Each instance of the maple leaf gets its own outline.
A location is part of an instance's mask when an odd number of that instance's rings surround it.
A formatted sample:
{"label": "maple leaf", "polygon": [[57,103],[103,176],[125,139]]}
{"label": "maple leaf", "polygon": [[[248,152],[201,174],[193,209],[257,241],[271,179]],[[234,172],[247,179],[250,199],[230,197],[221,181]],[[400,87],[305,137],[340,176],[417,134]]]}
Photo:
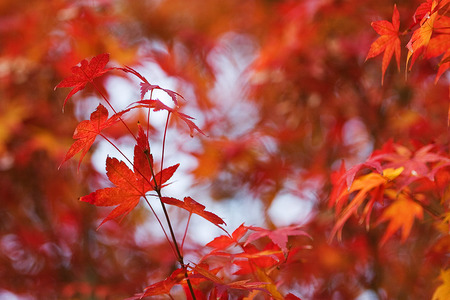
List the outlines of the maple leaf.
{"label": "maple leaf", "polygon": [[382,245],[400,228],[402,232],[401,237],[401,241],[404,242],[409,235],[415,218],[422,219],[423,217],[423,208],[419,204],[414,201],[410,199],[403,193],[396,196],[396,191],[390,190],[385,192],[392,197],[396,197],[396,199],[390,206],[383,211],[383,213],[378,220],[377,223],[378,224],[389,220],[389,224],[381,240],[380,244]]}
{"label": "maple leaf", "polygon": [[161,200],[163,203],[176,206],[182,208],[186,210],[191,214],[196,214],[200,216],[209,221],[220,228],[220,225],[227,225],[222,219],[213,213],[205,210],[205,206],[197,202],[190,197],[185,197],[183,202],[175,198],[169,197],[162,197]]}
{"label": "maple leaf", "polygon": [[388,179],[377,173],[369,173],[369,174],[362,176],[355,180],[349,190],[347,191],[344,190],[338,199],[336,200],[337,210],[338,214],[340,212],[340,208],[344,204],[340,201],[347,199],[348,195],[354,192],[358,191],[354,198],[350,202],[340,214],[338,219],[332,231],[330,237],[330,241],[334,236],[338,232],[338,238],[341,239],[341,231],[344,224],[350,217],[363,203],[367,196],[371,191],[375,191],[374,194],[378,195],[378,198],[382,196],[382,193],[377,193],[377,189],[383,186],[387,181]]}
{"label": "maple leaf", "polygon": [[101,134],[101,131],[113,125],[119,121],[121,117],[126,111],[126,110],[115,114],[108,119],[108,111],[103,105],[99,104],[95,111],[90,115],[90,120],[85,120],[79,123],[76,128],[72,137],[76,140],[69,149],[64,159],[59,167],[65,162],[71,158],[76,154],[81,151],[81,154],[78,165],[78,170],[82,160],[94,142],[97,136]]}
{"label": "maple leaf", "polygon": [[215,270],[209,270],[204,268],[203,265],[196,265],[193,270],[197,274],[211,281],[214,285],[217,290],[217,296],[219,297],[229,289],[242,289],[250,291],[254,290],[258,290],[268,292],[265,288],[266,282],[253,282],[248,279],[246,280],[237,281],[229,283],[225,283],[225,281],[217,276],[217,275],[212,272]]}
{"label": "maple leaf", "polygon": [[94,79],[104,74],[113,68],[104,69],[109,60],[109,53],[104,53],[99,55],[92,58],[89,62],[85,59],[80,62],[79,65],[72,67],[71,72],[72,70],[73,75],[62,80],[55,88],[72,87],[73,88],[68,95],[65,100],[63,105],[63,109],[67,102],[73,95],[79,91],[84,89],[88,82],[92,83]]}
{"label": "maple leaf", "polygon": [[109,179],[116,187],[100,189],[80,198],[79,200],[98,206],[113,206],[118,205],[101,223],[99,227],[109,220],[122,216],[121,220],[139,203],[140,197],[145,196],[148,191],[148,187],[150,186],[142,176],[137,177],[135,173],[122,161],[108,157],[106,161],[106,166],[107,176]]}
{"label": "maple leaf", "polygon": [[[431,36],[433,32],[434,24],[438,15],[438,11],[434,11],[436,12],[430,14],[428,13],[424,16],[420,22],[420,26],[413,34],[410,40],[406,46],[409,50],[407,55],[406,66],[410,65],[408,66],[410,71],[412,67],[417,58],[425,51],[430,41]],[[432,11],[437,2],[433,0],[433,5],[431,8]],[[408,64],[411,59],[411,65]]]}
{"label": "maple leaf", "polygon": [[128,298],[124,300],[136,300],[141,299],[145,297],[160,295],[166,294],[170,294],[170,291],[174,285],[178,284],[183,281],[185,277],[184,273],[185,271],[181,268],[174,271],[170,276],[163,280],[146,287],[144,290],[144,293],[135,294],[135,296]]}
{"label": "maple leaf", "polygon": [[214,238],[213,241],[209,242],[206,246],[214,248],[213,252],[225,249],[233,245],[234,245],[238,244],[240,239],[246,234],[249,228],[242,224],[232,233],[231,237],[226,235],[224,235]]}
{"label": "maple leaf", "polygon": [[439,68],[435,80],[435,84],[441,76],[446,70],[450,68],[450,39],[448,34],[439,34],[432,38],[429,43],[427,50],[426,58],[430,58],[439,56],[443,54],[442,58],[439,64]]}
{"label": "maple leaf", "polygon": [[[137,143],[134,149],[134,161],[133,165],[135,173],[139,173],[142,176],[149,179],[152,177],[153,158],[150,152],[150,148],[148,138],[145,133],[142,127],[138,123],[138,130]],[[148,183],[154,186],[154,182],[152,181]],[[167,176],[170,174],[166,174]]]}
{"label": "maple leaf", "polygon": [[[170,179],[180,164],[177,164],[169,167],[156,174],[154,179],[151,178],[151,167],[149,162],[150,158],[148,160],[145,153],[149,150],[148,141],[142,128],[140,128],[135,148],[134,167],[135,173],[122,161],[108,157],[106,161],[107,178],[116,186],[114,187],[100,189],[85,196],[80,198],[80,200],[98,206],[113,206],[118,205],[102,222],[99,227],[109,220],[122,216],[120,222],[139,202],[141,197],[145,197],[147,192],[163,187],[166,182]],[[156,180],[158,185],[154,185]]]}
{"label": "maple leaf", "polygon": [[432,300],[441,300],[450,299],[450,269],[445,269],[447,270],[441,270],[440,276],[439,276],[443,283],[437,288],[433,294]]}
{"label": "maple leaf", "polygon": [[150,100],[143,100],[136,102],[135,101],[136,106],[132,107],[133,108],[141,107],[152,108],[154,111],[165,110],[169,112],[176,118],[178,118],[185,122],[188,126],[190,130],[190,136],[192,137],[195,130],[201,134],[206,136],[205,133],[191,120],[195,120],[194,118],[190,116],[183,113],[179,112],[178,108],[172,108],[166,105],[160,101],[158,100],[152,99]]}
{"label": "maple leaf", "polygon": [[244,252],[236,254],[232,254],[234,258],[247,258],[244,260],[236,260],[232,263],[237,266],[238,270],[233,273],[235,275],[239,275],[250,274],[254,272],[254,268],[255,266],[260,268],[267,269],[275,266],[279,264],[284,261],[286,252],[282,251],[279,246],[272,242],[269,242],[264,248],[263,250],[259,250],[256,246],[252,244],[244,245]]}
{"label": "maple leaf", "polygon": [[140,83],[141,99],[142,101],[146,93],[155,89],[161,90],[168,94],[171,98],[175,105],[178,106],[178,103],[177,96],[183,99],[184,99],[182,95],[169,89],[165,89],[161,87],[158,85],[154,85],[150,84],[148,80],[136,70],[128,66],[123,67],[125,68],[117,68],[125,72],[134,74],[136,76],[143,81]]}
{"label": "maple leaf", "polygon": [[[440,154],[434,149],[436,145],[430,144],[420,148],[414,152],[403,146],[395,144],[393,153],[387,153],[382,157],[387,162],[384,167],[387,168],[397,168],[402,167],[404,168],[403,177],[399,178],[399,191],[411,183],[423,177],[425,177],[432,181],[435,173],[440,167],[448,165],[450,163],[450,159]],[[440,162],[440,166],[432,167],[432,164]]]}
{"label": "maple leaf", "polygon": [[299,229],[302,226],[296,225],[284,227],[273,230],[264,229],[259,227],[250,226],[249,229],[256,231],[249,236],[244,246],[258,239],[266,236],[269,238],[277,245],[286,253],[288,250],[286,246],[288,240],[288,236],[296,236],[301,235],[306,236],[312,239],[310,235],[304,231]]}
{"label": "maple leaf", "polygon": [[371,46],[367,55],[366,60],[370,58],[374,57],[384,52],[382,63],[382,84],[383,84],[385,72],[394,53],[395,55],[398,70],[400,70],[400,49],[399,26],[400,25],[399,18],[399,13],[395,4],[394,7],[392,19],[392,23],[388,21],[384,20],[377,21],[370,24],[374,29],[380,36]]}

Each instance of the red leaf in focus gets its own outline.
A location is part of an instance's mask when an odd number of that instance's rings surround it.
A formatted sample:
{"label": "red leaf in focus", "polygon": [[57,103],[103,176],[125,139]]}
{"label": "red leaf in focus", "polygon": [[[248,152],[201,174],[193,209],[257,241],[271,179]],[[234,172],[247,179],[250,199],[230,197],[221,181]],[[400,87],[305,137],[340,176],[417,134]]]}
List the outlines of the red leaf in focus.
{"label": "red leaf in focus", "polygon": [[214,248],[213,252],[225,249],[232,245],[239,243],[239,240],[245,235],[248,230],[248,227],[244,226],[244,224],[242,224],[233,232],[231,237],[224,235],[214,238],[214,240],[208,243],[206,246]]}
{"label": "red leaf in focus", "polygon": [[96,139],[97,135],[101,134],[101,131],[113,125],[120,120],[121,115],[123,115],[126,111],[118,112],[120,113],[115,114],[108,119],[108,111],[103,105],[99,104],[97,108],[91,115],[89,120],[85,120],[79,123],[74,132],[73,137],[76,141],[72,145],[68,151],[63,161],[60,166],[65,162],[72,157],[77,153],[81,151],[81,154],[78,166],[79,169],[82,160],[85,155],[88,151]]}
{"label": "red leaf in focus", "polygon": [[[138,130],[137,143],[134,149],[134,173],[138,173],[148,179],[152,178],[153,157],[150,153],[150,148],[148,139],[142,127],[138,124]],[[154,187],[154,182],[152,181],[148,183]]]}
{"label": "red leaf in focus", "polygon": [[400,70],[400,50],[399,27],[399,13],[395,4],[392,19],[392,23],[388,21],[384,20],[373,22],[371,24],[374,29],[377,33],[381,35],[375,42],[373,42],[369,50],[366,60],[370,58],[374,57],[384,52],[382,63],[382,85],[384,80],[384,75],[388,65],[391,60],[393,54],[395,53],[395,56],[398,70]]}
{"label": "red leaf in focus", "polygon": [[219,227],[223,224],[226,225],[226,223],[219,217],[213,213],[209,212],[210,211],[205,211],[205,206],[197,202],[190,197],[185,197],[183,202],[177,199],[169,197],[162,197],[162,202],[171,205],[177,206],[186,210],[190,212],[190,214],[196,214],[204,218]]}
{"label": "red leaf in focus", "polygon": [[80,198],[80,200],[98,206],[111,206],[118,205],[102,222],[99,227],[109,220],[122,216],[121,220],[139,203],[140,197],[143,197],[148,191],[150,186],[147,181],[142,176],[138,176],[129,169],[123,161],[108,157],[106,161],[106,169],[108,178],[116,187],[100,189]]}
{"label": "red leaf in focus", "polygon": [[164,280],[153,284],[145,288],[145,291],[142,297],[144,297],[165,294],[169,294],[172,287],[180,282],[184,279],[184,270],[182,269],[176,269],[170,276]]}
{"label": "red leaf in focus", "polygon": [[[180,165],[178,162],[178,164],[168,167],[163,170],[155,175],[156,182],[158,187],[160,188],[164,186],[164,182],[165,184],[173,175],[179,166]],[[152,187],[154,187],[155,180],[152,180],[151,183]]]}
{"label": "red leaf in focus", "polygon": [[69,98],[79,91],[85,88],[86,84],[94,81],[92,80],[104,74],[113,68],[104,69],[109,60],[109,53],[104,53],[99,55],[92,58],[89,62],[85,59],[80,62],[80,66],[74,66],[71,70],[73,75],[62,80],[55,88],[69,87],[73,87],[73,88],[68,95],[65,100],[63,106],[63,110],[65,105]]}
{"label": "red leaf in focus", "polygon": [[[99,206],[109,206],[118,205],[102,222],[99,227],[107,221],[120,216],[124,217],[139,203],[140,197],[144,197],[148,191],[155,190],[155,180],[152,176],[152,168],[151,164],[153,163],[147,137],[140,125],[137,139],[137,143],[134,149],[134,172],[122,161],[118,161],[117,159],[108,157],[106,161],[106,165],[107,175],[109,179],[116,187],[100,189],[86,196],[80,198],[80,200],[86,202]],[[167,168],[155,175],[156,179],[160,187],[172,177],[179,164]]]}
{"label": "red leaf in focus", "polygon": [[262,229],[264,228],[250,226],[249,229],[256,231],[249,236],[244,246],[247,245],[253,241],[266,236],[269,238],[277,245],[286,253],[288,250],[286,246],[288,240],[288,236],[296,236],[301,235],[306,236],[312,239],[310,235],[304,231],[299,229],[302,226],[296,225],[291,226],[280,228],[274,230]]}

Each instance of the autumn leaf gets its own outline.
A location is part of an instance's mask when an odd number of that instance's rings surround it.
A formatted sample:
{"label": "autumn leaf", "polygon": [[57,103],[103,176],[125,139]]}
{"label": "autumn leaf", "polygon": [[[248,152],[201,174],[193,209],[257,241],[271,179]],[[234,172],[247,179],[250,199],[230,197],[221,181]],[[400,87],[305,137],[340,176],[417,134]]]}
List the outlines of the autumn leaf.
{"label": "autumn leaf", "polygon": [[85,59],[78,64],[81,66],[74,66],[71,70],[73,75],[62,80],[55,88],[72,87],[73,88],[68,95],[65,100],[63,105],[63,109],[67,102],[73,95],[79,91],[84,89],[87,83],[91,82],[92,83],[94,79],[104,74],[113,68],[104,69],[109,60],[109,53],[104,53],[99,55],[92,58],[89,62]]}
{"label": "autumn leaf", "polygon": [[170,276],[163,280],[146,287],[144,290],[144,293],[135,294],[135,296],[128,298],[124,300],[137,300],[146,297],[159,295],[170,294],[170,289],[177,284],[181,283],[185,277],[184,273],[185,271],[181,268],[174,270]]}
{"label": "autumn leaf", "polygon": [[310,235],[304,231],[300,229],[302,227],[297,225],[292,226],[284,227],[273,230],[270,230],[252,226],[248,227],[251,230],[256,231],[249,236],[244,246],[258,239],[266,236],[270,239],[277,245],[286,253],[288,250],[286,245],[288,240],[288,236],[297,236],[299,235],[306,236],[312,239]]}
{"label": "autumn leaf", "polygon": [[[233,264],[239,268],[232,274],[239,275],[251,274],[256,270],[253,268],[258,267],[263,269],[267,269],[278,265],[285,260],[286,253],[281,250],[279,246],[272,242],[270,242],[265,245],[264,249],[260,250],[253,244],[246,244],[243,248],[244,252],[233,254],[232,255],[233,258],[238,258],[234,260]],[[246,258],[243,260],[239,258]]]}
{"label": "autumn leaf", "polygon": [[[417,58],[425,51],[430,41],[436,19],[438,16],[438,12],[436,11],[430,14],[428,13],[424,16],[420,22],[420,26],[413,34],[410,40],[406,46],[408,49],[406,64],[410,71],[412,67]],[[433,0],[433,4],[431,8],[432,12],[437,2]],[[411,65],[408,64],[411,59]]]}
{"label": "autumn leaf", "polygon": [[212,272],[212,270],[205,269],[203,265],[196,265],[193,270],[193,272],[207,279],[212,282],[217,290],[217,296],[219,297],[229,289],[241,289],[251,291],[253,290],[268,291],[264,288],[267,282],[258,282],[250,281],[249,279],[227,283],[222,279]]}
{"label": "autumn leaf", "polygon": [[[382,187],[387,181],[388,179],[377,173],[370,173],[356,179],[348,191],[344,190],[336,201],[336,205],[338,208],[337,213],[340,213],[337,221],[332,231],[330,237],[330,241],[338,232],[338,238],[341,239],[341,231],[344,224],[357,210],[363,203],[369,193],[373,191],[375,195],[378,195],[377,200],[382,196],[382,193],[377,193],[377,189]],[[346,201],[348,195],[357,191],[357,193],[346,207],[340,212],[340,207],[344,206],[342,201]]]}
{"label": "autumn leaf", "polygon": [[108,157],[106,161],[107,178],[115,185],[115,187],[100,189],[86,196],[80,198],[80,200],[98,206],[113,206],[118,205],[102,222],[99,227],[107,221],[122,216],[121,220],[138,204],[141,197],[145,197],[147,192],[161,188],[173,175],[178,168],[179,164],[168,167],[157,174],[152,179],[152,159],[149,150],[148,140],[142,128],[139,125],[139,131],[137,139],[137,143],[134,150],[134,172],[122,161]]}
{"label": "autumn leaf", "polygon": [[[150,148],[148,138],[145,133],[143,129],[139,123],[138,128],[137,144],[135,145],[134,152],[134,161],[133,165],[135,173],[139,173],[142,176],[149,179],[152,177],[153,158],[150,152]],[[154,186],[154,182],[152,181],[148,183]]]}
{"label": "autumn leaf", "polygon": [[138,77],[142,82],[140,83],[141,99],[142,101],[144,98],[146,93],[155,89],[161,90],[168,94],[171,98],[175,105],[178,106],[178,102],[177,97],[184,99],[182,95],[169,89],[165,89],[161,87],[158,85],[154,85],[150,84],[148,80],[142,75],[134,69],[128,66],[123,67],[125,68],[117,68],[125,72],[134,74],[134,75]]}
{"label": "autumn leaf", "polygon": [[209,212],[210,211],[205,211],[205,206],[197,202],[190,197],[185,197],[183,201],[170,197],[162,197],[161,200],[164,204],[173,205],[182,208],[186,210],[191,214],[196,214],[202,217],[220,228],[220,225],[226,225],[226,223],[219,217],[213,213]]}
{"label": "autumn leaf", "polygon": [[374,57],[384,52],[382,63],[382,84],[383,84],[385,72],[394,53],[395,55],[398,70],[400,70],[400,50],[399,27],[400,23],[399,18],[399,13],[395,4],[392,19],[392,23],[388,21],[384,20],[373,22],[371,24],[375,31],[381,36],[374,42],[372,44],[367,55],[366,60],[370,58]]}
{"label": "autumn leaf", "polygon": [[437,57],[443,55],[439,64],[439,68],[435,78],[435,84],[441,76],[446,70],[450,68],[450,38],[449,34],[440,34],[433,37],[430,41],[428,45],[426,56],[428,58]]}
{"label": "autumn leaf", "polygon": [[404,242],[409,235],[415,218],[422,219],[423,217],[423,210],[422,206],[417,203],[409,198],[408,196],[403,193],[401,193],[397,196],[395,191],[389,189],[386,194],[396,198],[392,204],[383,211],[383,213],[377,221],[377,225],[388,220],[389,224],[381,240],[380,244],[383,245],[397,230],[401,229],[401,241]]}
{"label": "autumn leaf", "polygon": [[81,151],[81,154],[78,165],[78,170],[82,160],[96,139],[97,135],[101,135],[101,131],[113,125],[119,121],[121,117],[126,111],[123,111],[115,114],[108,119],[108,112],[106,108],[101,104],[99,104],[95,111],[91,115],[89,120],[85,120],[79,123],[74,132],[73,137],[76,140],[69,149],[64,159],[59,167],[65,162],[76,154]]}
{"label": "autumn leaf", "polygon": [[189,126],[191,138],[193,135],[195,130],[196,131],[204,136],[206,134],[191,120],[195,120],[194,118],[190,116],[183,113],[179,112],[178,108],[172,108],[164,104],[161,101],[157,100],[152,99],[148,100],[142,100],[135,103],[137,105],[131,108],[144,107],[151,109],[151,107],[154,111],[165,110],[172,114],[172,116],[181,120],[183,121]]}
{"label": "autumn leaf", "polygon": [[108,157],[106,161],[106,166],[107,176],[111,182],[116,186],[114,187],[100,189],[80,198],[80,200],[97,206],[113,206],[118,205],[101,223],[99,227],[109,220],[122,216],[121,220],[139,203],[140,197],[144,197],[148,191],[150,185],[147,182],[142,176],[138,176],[129,169],[123,161]]}
{"label": "autumn leaf", "polygon": [[164,280],[146,287],[144,292],[143,297],[158,295],[165,294],[169,294],[172,287],[176,284],[180,283],[185,277],[184,272],[185,272],[182,268],[175,270],[169,277]]}
{"label": "autumn leaf", "polygon": [[225,249],[233,245],[237,245],[238,244],[240,239],[247,233],[248,229],[249,228],[243,225],[245,224],[241,224],[232,234],[231,236],[226,235],[222,235],[213,239],[213,241],[209,242],[206,246],[214,248],[213,252]]}

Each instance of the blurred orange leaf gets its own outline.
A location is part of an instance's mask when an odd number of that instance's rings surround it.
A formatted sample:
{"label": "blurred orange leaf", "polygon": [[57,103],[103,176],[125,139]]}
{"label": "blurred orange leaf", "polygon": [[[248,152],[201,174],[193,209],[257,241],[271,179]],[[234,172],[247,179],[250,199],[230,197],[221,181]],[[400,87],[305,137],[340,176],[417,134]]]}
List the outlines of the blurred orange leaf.
{"label": "blurred orange leaf", "polygon": [[[381,240],[381,245],[383,245],[399,228],[402,232],[400,237],[403,243],[409,235],[415,218],[422,219],[423,217],[423,209],[421,205],[412,200],[402,192],[393,203],[383,211],[383,213],[377,222],[378,224],[389,220],[389,224]],[[395,191],[386,191],[387,194],[395,197]]]}
{"label": "blurred orange leaf", "polygon": [[385,72],[394,53],[397,63],[397,67],[400,71],[400,50],[399,27],[400,24],[399,19],[399,13],[395,4],[392,19],[392,23],[388,21],[384,20],[373,22],[371,24],[374,29],[377,33],[381,35],[371,46],[367,55],[366,60],[370,58],[374,57],[384,52],[382,63],[382,84],[383,84]]}

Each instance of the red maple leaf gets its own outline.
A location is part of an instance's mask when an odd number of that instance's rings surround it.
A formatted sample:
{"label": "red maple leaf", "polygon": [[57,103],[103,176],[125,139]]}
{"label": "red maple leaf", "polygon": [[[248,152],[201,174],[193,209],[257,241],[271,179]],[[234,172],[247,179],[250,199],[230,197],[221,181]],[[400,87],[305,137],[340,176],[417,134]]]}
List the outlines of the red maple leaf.
{"label": "red maple leaf", "polygon": [[192,120],[196,120],[194,118],[190,116],[183,113],[179,112],[178,108],[172,108],[166,105],[160,101],[159,100],[149,99],[145,100],[142,100],[134,103],[137,105],[129,109],[131,109],[141,107],[152,109],[153,109],[153,111],[165,110],[169,112],[176,118],[180,119],[185,122],[188,126],[190,130],[190,134],[192,138],[194,131],[196,131],[202,134],[202,135],[206,135],[205,134]]}
{"label": "red maple leaf", "polygon": [[109,179],[116,187],[100,189],[80,198],[79,200],[98,206],[113,206],[118,205],[102,222],[99,227],[109,220],[122,216],[121,220],[139,203],[140,197],[145,196],[148,191],[144,186],[146,186],[145,182],[142,182],[143,178],[142,176],[137,177],[135,173],[122,161],[108,157],[106,161],[106,165],[107,175]]}
{"label": "red maple leaf", "polygon": [[170,197],[162,197],[161,200],[166,204],[173,205],[182,208],[186,210],[191,214],[196,214],[204,218],[219,227],[226,224],[222,219],[213,213],[205,210],[205,206],[197,202],[190,197],[185,197],[183,201]]}
{"label": "red maple leaf", "polygon": [[141,197],[145,197],[148,191],[159,189],[170,179],[180,164],[178,164],[168,167],[157,174],[152,179],[152,160],[149,151],[148,139],[140,126],[134,153],[134,172],[122,161],[108,157],[106,161],[106,169],[108,178],[116,187],[100,189],[85,196],[80,198],[80,200],[86,202],[99,206],[113,206],[118,205],[102,222],[99,227],[107,221],[122,216],[121,220],[138,204]]}
{"label": "red maple leaf", "polygon": [[92,83],[94,79],[104,74],[113,68],[104,69],[109,60],[109,53],[104,53],[99,55],[92,58],[89,62],[85,59],[80,62],[79,65],[72,67],[71,72],[72,70],[73,75],[62,80],[55,88],[69,87],[73,87],[73,88],[68,95],[65,100],[63,106],[63,110],[66,103],[73,95],[79,91],[84,89],[87,83],[91,82]]}
{"label": "red maple leaf", "polygon": [[250,229],[256,231],[249,236],[244,246],[258,239],[266,236],[269,238],[277,245],[286,253],[288,250],[286,246],[288,240],[288,236],[296,236],[301,235],[306,236],[312,239],[310,235],[304,231],[299,229],[302,226],[294,225],[295,226],[290,226],[279,228],[274,230],[270,230],[252,226],[248,227]]}
{"label": "red maple leaf", "polygon": [[384,75],[394,53],[396,58],[397,66],[398,70],[400,70],[400,49],[399,26],[400,25],[399,18],[399,13],[395,4],[392,19],[392,23],[388,21],[384,20],[373,22],[372,21],[371,25],[377,33],[381,35],[375,42],[373,42],[369,50],[366,60],[370,58],[374,57],[384,52],[382,63],[382,85],[384,80]]}
{"label": "red maple leaf", "polygon": [[120,117],[127,111],[123,111],[115,114],[108,119],[108,111],[103,105],[99,104],[97,108],[91,115],[89,120],[85,120],[79,123],[76,128],[72,137],[76,140],[72,145],[68,151],[63,161],[60,166],[69,159],[73,157],[77,153],[81,151],[81,155],[79,160],[78,167],[79,168],[82,160],[85,155],[88,151],[96,139],[97,135],[101,135],[101,131],[113,125],[120,120]]}
{"label": "red maple leaf", "polygon": [[222,278],[218,277],[215,273],[217,273],[217,269],[211,270],[205,268],[205,265],[196,265],[193,270],[194,275],[192,276],[198,277],[202,277],[208,280],[214,284],[214,287],[218,290],[214,293],[218,293],[215,295],[220,298],[222,295],[231,289],[239,289],[251,291],[253,290],[257,290],[261,291],[268,292],[265,288],[266,282],[255,282],[248,280],[250,279],[245,280],[232,282],[227,284]]}
{"label": "red maple leaf", "polygon": [[158,85],[154,85],[150,84],[148,80],[138,72],[132,68],[128,66],[123,67],[125,68],[118,68],[121,70],[128,73],[131,73],[136,76],[142,81],[140,84],[141,96],[141,100],[143,99],[146,93],[155,89],[161,90],[165,92],[171,97],[173,102],[178,106],[177,96],[183,99],[184,99],[182,95],[169,89],[165,89],[161,87]]}
{"label": "red maple leaf", "polygon": [[145,297],[166,294],[170,294],[170,291],[174,285],[181,283],[185,277],[184,272],[185,272],[182,268],[178,268],[180,269],[175,270],[171,275],[162,281],[157,282],[151,285],[146,287],[144,293],[135,294],[135,296],[125,299],[126,300],[136,300],[141,299]]}
{"label": "red maple leaf", "polygon": [[211,252],[214,252],[225,249],[233,245],[234,245],[238,244],[240,239],[247,233],[248,229],[249,228],[243,225],[245,224],[241,224],[232,234],[231,237],[227,235],[222,235],[218,237],[214,238],[214,240],[208,243],[206,246],[214,248],[215,249]]}

